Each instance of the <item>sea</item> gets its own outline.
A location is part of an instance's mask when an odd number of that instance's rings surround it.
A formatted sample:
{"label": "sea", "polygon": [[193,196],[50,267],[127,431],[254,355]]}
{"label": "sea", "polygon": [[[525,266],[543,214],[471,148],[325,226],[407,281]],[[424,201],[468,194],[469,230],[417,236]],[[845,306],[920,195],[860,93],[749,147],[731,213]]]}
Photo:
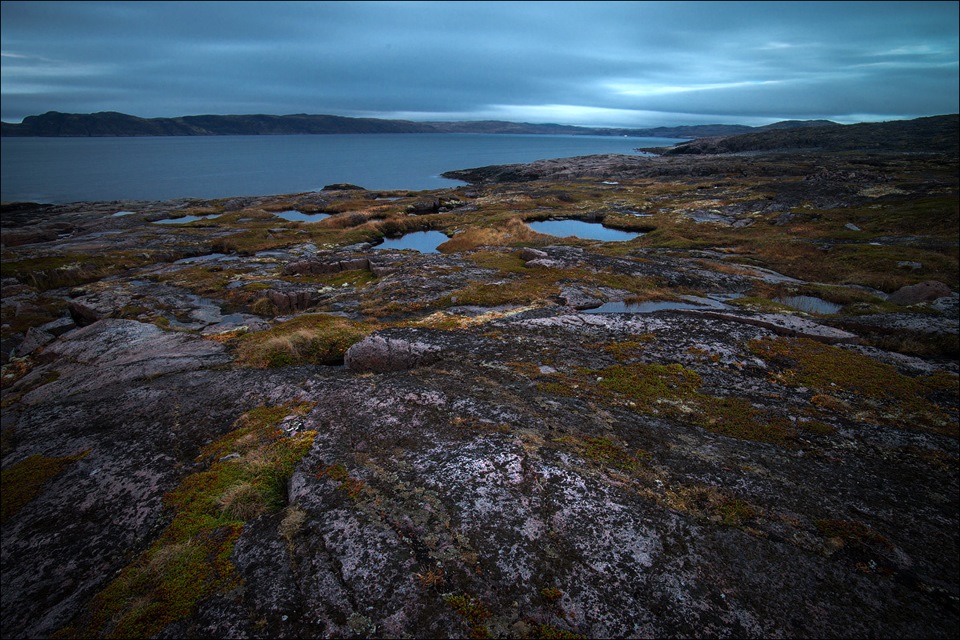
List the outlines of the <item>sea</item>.
{"label": "sea", "polygon": [[0,138],[0,200],[6,202],[23,201],[56,204],[83,201],[154,200],[255,196],[316,191],[332,183],[352,183],[370,190],[426,190],[458,186],[465,183],[439,177],[445,171],[499,164],[523,163],[541,159],[612,153],[638,155],[637,148],[669,146],[682,140],[670,138],[489,134],[347,134],[327,135],[49,138]]}

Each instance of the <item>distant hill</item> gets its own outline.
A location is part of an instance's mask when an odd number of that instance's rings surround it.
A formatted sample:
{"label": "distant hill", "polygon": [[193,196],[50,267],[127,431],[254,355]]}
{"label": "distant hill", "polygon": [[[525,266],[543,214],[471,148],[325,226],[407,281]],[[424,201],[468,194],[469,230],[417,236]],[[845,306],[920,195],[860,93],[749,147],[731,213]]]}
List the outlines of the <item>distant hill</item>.
{"label": "distant hill", "polygon": [[769,125],[762,130],[730,136],[702,138],[655,151],[663,155],[740,153],[762,151],[814,150],[835,151],[860,150],[893,151],[916,151],[957,152],[960,145],[960,114],[919,118],[914,120],[840,125],[833,123],[821,126],[783,127],[784,123]]}
{"label": "distant hill", "polygon": [[437,132],[432,126],[408,121],[298,114],[281,116],[265,115],[205,115],[170,118],[143,118],[115,112],[102,112],[90,114],[71,114],[50,112],[25,118],[21,124],[2,123],[1,136],[68,137],[155,136],[264,135],[297,134],[376,133],[414,133]]}
{"label": "distant hill", "polygon": [[406,133],[475,133],[500,134],[592,135],[646,137],[699,138],[711,136],[724,136],[773,128],[789,129],[832,124],[827,121],[786,121],[756,128],[743,125],[701,125],[637,129],[617,128],[597,128],[552,124],[517,123],[504,121],[426,122],[305,114],[283,115],[204,115],[169,118],[144,118],[116,112],[101,112],[90,114],[69,114],[52,111],[44,114],[26,117],[22,123],[2,123],[0,135],[7,137],[113,137],[313,134]]}

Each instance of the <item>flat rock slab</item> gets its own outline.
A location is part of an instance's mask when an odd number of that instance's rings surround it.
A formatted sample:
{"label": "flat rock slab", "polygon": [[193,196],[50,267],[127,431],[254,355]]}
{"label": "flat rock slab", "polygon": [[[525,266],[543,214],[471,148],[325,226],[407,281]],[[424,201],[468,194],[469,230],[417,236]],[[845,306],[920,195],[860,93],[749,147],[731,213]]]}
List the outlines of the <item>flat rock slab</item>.
{"label": "flat rock slab", "polygon": [[717,318],[761,327],[769,329],[780,335],[813,339],[827,344],[856,343],[860,340],[857,335],[843,330],[819,324],[806,319],[784,314],[761,314],[752,316],[712,311],[682,310],[681,313]]}
{"label": "flat rock slab", "polygon": [[[183,333],[166,332],[154,325],[131,320],[105,319],[70,333],[46,348],[45,356],[57,358],[54,370],[60,375],[56,380],[30,392],[22,400],[29,404],[43,402],[57,397],[82,393],[121,383],[126,383],[173,373],[190,371],[231,362],[222,344]],[[39,367],[27,377],[49,375],[48,367]]]}

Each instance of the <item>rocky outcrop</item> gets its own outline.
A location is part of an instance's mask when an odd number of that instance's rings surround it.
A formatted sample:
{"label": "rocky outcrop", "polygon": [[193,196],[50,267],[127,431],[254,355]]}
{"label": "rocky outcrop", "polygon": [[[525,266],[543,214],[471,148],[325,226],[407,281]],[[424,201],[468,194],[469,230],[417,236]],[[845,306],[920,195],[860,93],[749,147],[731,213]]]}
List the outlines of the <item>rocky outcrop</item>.
{"label": "rocky outcrop", "polygon": [[360,372],[383,372],[408,370],[427,365],[440,360],[444,350],[443,346],[424,340],[424,334],[411,330],[392,330],[377,333],[362,340],[347,350],[344,360],[348,370]]}
{"label": "rocky outcrop", "polygon": [[286,265],[283,270],[283,275],[320,274],[328,274],[354,270],[369,270],[371,266],[369,258],[363,258],[351,257],[338,259],[334,258],[328,259],[316,258],[292,262]]}
{"label": "rocky outcrop", "polygon": [[[182,333],[167,332],[154,325],[128,320],[105,319],[65,335],[54,344],[48,345],[44,353],[46,359],[56,359],[57,379],[27,394],[22,400],[28,404],[34,404],[115,385],[132,384],[143,379],[195,370],[228,362],[230,358],[225,353],[222,345]],[[36,369],[22,381],[28,383],[42,372]]]}
{"label": "rocky outcrop", "polygon": [[265,292],[265,298],[272,303],[278,314],[285,315],[296,312],[304,311],[314,306],[318,298],[315,290],[304,290],[269,290]]}
{"label": "rocky outcrop", "polygon": [[893,304],[904,305],[908,305],[925,302],[933,301],[939,298],[950,296],[952,293],[951,289],[943,283],[934,281],[929,281],[903,287],[890,295],[887,300]]}

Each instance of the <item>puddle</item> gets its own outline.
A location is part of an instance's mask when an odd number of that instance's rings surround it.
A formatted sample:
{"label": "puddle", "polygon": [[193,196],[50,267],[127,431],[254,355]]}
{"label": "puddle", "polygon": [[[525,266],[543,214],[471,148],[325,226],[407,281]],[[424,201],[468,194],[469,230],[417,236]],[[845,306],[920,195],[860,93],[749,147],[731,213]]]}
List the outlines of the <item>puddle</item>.
{"label": "puddle", "polygon": [[135,214],[135,212],[129,211],[118,211],[112,214],[113,217],[118,217]]}
{"label": "puddle", "polygon": [[399,238],[386,239],[380,244],[374,247],[374,249],[390,249],[399,250],[410,249],[418,251],[422,253],[438,253],[436,247],[450,239],[444,233],[437,231],[426,231],[409,233]]}
{"label": "puddle", "polygon": [[599,223],[593,223],[576,220],[546,220],[548,221],[529,222],[525,224],[538,233],[562,237],[574,236],[578,238],[605,241],[630,241],[644,234],[640,233],[628,232],[606,227]]}
{"label": "puddle", "polygon": [[174,261],[173,264],[188,264],[199,263],[218,260],[227,256],[225,255],[227,254],[217,253],[188,257]]}
{"label": "puddle", "polygon": [[200,220],[206,220],[219,217],[222,214],[211,214],[213,215],[201,216],[195,216],[189,215],[178,218],[172,218],[154,221],[153,222],[157,224],[183,224],[193,222]]}
{"label": "puddle", "polygon": [[809,296],[793,296],[777,298],[774,301],[803,312],[821,314],[833,314],[838,312],[842,307],[842,305],[832,303],[817,297]]}
{"label": "puddle", "polygon": [[330,214],[322,213],[308,214],[295,210],[287,210],[289,211],[273,212],[269,212],[273,215],[289,221],[306,222],[316,222],[330,217]]}
{"label": "puddle", "polygon": [[[649,313],[664,310],[709,309],[728,309],[727,305],[717,300],[702,297],[690,296],[684,296],[682,301],[648,301],[636,303],[627,303],[623,301],[606,303],[596,308],[584,310],[584,313]],[[739,294],[728,294],[724,299],[736,299],[732,296],[739,297]]]}

